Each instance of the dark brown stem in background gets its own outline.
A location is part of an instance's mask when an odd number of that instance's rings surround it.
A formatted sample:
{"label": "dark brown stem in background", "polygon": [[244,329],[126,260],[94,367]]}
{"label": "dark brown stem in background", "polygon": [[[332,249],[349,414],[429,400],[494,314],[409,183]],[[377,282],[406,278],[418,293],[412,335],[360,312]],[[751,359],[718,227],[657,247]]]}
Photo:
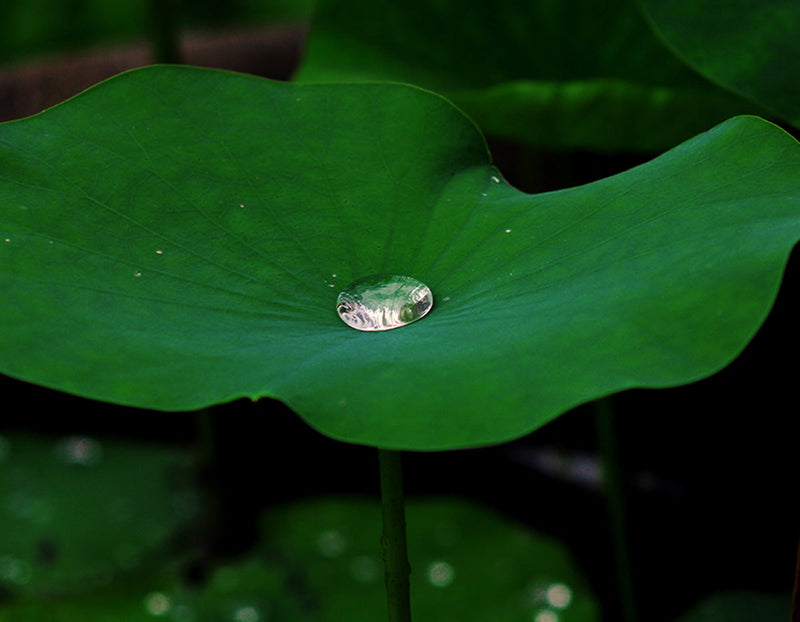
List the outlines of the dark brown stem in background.
{"label": "dark brown stem in background", "polygon": [[176,64],[182,62],[182,58],[180,42],[180,34],[177,2],[173,0],[150,0],[151,33],[152,53],[153,62]]}
{"label": "dark brown stem in background", "polygon": [[636,622],[637,616],[633,579],[627,534],[627,519],[625,487],[620,461],[614,412],[609,398],[602,398],[595,403],[595,411],[600,457],[603,467],[604,489],[608,511],[615,562],[621,612],[623,622]]}
{"label": "dark brown stem in background", "polygon": [[[152,45],[148,42],[141,43],[31,60],[0,68],[0,123],[34,114],[63,101],[83,90],[118,73],[153,62]],[[307,27],[300,24],[223,31],[215,33],[182,33],[180,50],[181,62],[186,64],[230,70],[282,80],[289,79],[296,67],[305,44]]]}
{"label": "dark brown stem in background", "polygon": [[797,558],[792,600],[792,607],[791,622],[800,622],[800,542],[798,548]]}

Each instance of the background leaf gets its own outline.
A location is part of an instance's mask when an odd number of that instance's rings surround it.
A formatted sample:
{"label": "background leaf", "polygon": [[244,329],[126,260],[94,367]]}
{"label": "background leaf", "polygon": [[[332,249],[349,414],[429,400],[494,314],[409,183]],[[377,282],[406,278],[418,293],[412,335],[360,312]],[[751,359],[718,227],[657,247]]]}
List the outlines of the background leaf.
{"label": "background leaf", "polygon": [[690,1],[641,0],[644,10],[658,32],[672,49],[691,66],[711,80],[768,108],[796,126],[800,126],[800,83],[797,79],[797,67],[800,62],[800,5],[790,0],[740,0],[728,3],[720,10],[720,4],[706,0],[696,2]]}
{"label": "background leaf", "polygon": [[759,109],[707,82],[675,58],[652,33],[633,1],[617,0],[599,5],[589,0],[529,3],[523,6],[508,0],[488,4],[478,0],[429,2],[418,0],[384,6],[364,0],[324,0],[317,4],[307,51],[295,79],[306,81],[394,80],[416,84],[445,94],[470,115],[487,135],[544,147],[606,150],[664,150],[734,115]]}
{"label": "background leaf", "polygon": [[717,593],[704,600],[689,612],[679,618],[678,622],[779,622],[786,619],[791,611],[791,595],[776,595],[743,591],[734,593]]}
{"label": "background leaf", "polygon": [[191,487],[188,455],[180,451],[162,447],[148,447],[116,441],[101,441],[85,436],[70,436],[50,439],[17,436],[1,437],[3,449],[0,461],[0,586],[8,592],[50,597],[100,586],[137,571],[144,564],[163,563],[173,553],[169,543],[196,515],[199,500]]}
{"label": "background leaf", "polygon": [[[706,377],[732,360],[757,330],[774,300],[788,254],[800,234],[800,146],[781,130],[755,117],[736,118],[645,165],[597,183],[542,195],[524,195],[501,180],[474,125],[444,99],[425,91],[397,84],[299,85],[199,69],[156,67],[123,74],[42,115],[1,126],[0,319],[4,328],[0,369],[15,377],[102,400],[162,410],[188,410],[245,396],[280,398],[319,431],[338,439],[395,448],[444,449],[500,442],[523,435],[579,403],[626,388],[673,386]],[[336,294],[349,281],[382,271],[412,275],[431,286],[437,303],[427,318],[399,330],[368,334],[348,329],[335,314]]]}
{"label": "background leaf", "polygon": [[[597,605],[580,572],[562,545],[546,536],[529,531],[478,506],[457,499],[433,500],[416,499],[407,504],[413,618],[425,622],[449,617],[470,622],[501,620],[508,622],[530,620],[547,610],[564,622],[591,622],[598,619]],[[382,562],[377,547],[381,530],[380,503],[361,499],[334,499],[309,500],[273,510],[264,519],[266,552],[295,564],[295,580],[307,590],[307,597],[318,606],[320,620],[340,621],[344,611],[352,622],[367,622],[385,617]]]}
{"label": "background leaf", "polygon": [[[47,619],[56,622],[104,622],[113,618],[134,622],[163,618],[172,620],[256,622],[263,619],[285,622],[342,620],[344,611],[348,620],[369,622],[386,618],[383,567],[380,557],[380,503],[360,498],[336,497],[321,499],[317,498],[271,508],[263,517],[261,542],[245,557],[220,563],[201,584],[184,582],[176,565],[152,565],[72,593],[51,594],[49,598],[16,597],[0,606],[0,622]],[[599,619],[598,604],[567,549],[555,540],[525,528],[472,503],[454,499],[432,501],[412,500],[408,503],[410,559],[415,620],[423,621],[454,615],[465,622],[526,621],[543,612],[555,613],[562,622],[594,622]]]}

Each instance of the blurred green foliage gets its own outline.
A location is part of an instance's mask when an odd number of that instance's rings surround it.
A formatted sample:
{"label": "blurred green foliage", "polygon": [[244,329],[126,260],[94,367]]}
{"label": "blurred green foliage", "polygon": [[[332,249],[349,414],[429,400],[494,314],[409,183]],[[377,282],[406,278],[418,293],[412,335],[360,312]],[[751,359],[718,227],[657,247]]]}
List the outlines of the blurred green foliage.
{"label": "blurred green foliage", "polygon": [[304,20],[310,16],[314,0],[229,0],[222,2],[210,0],[76,0],[7,0],[0,11],[0,65],[37,56],[146,38],[159,6],[177,11],[180,26],[187,29],[254,25],[274,22]]}

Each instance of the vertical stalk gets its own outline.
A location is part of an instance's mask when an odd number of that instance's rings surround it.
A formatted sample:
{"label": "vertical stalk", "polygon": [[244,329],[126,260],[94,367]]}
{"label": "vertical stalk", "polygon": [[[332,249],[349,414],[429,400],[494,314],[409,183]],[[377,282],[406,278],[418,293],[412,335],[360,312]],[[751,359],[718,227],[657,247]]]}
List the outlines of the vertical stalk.
{"label": "vertical stalk", "polygon": [[150,0],[149,5],[151,28],[152,57],[154,63],[181,63],[180,40],[178,21],[178,9],[176,0]]}
{"label": "vertical stalk", "polygon": [[636,622],[636,608],[626,529],[626,514],[624,485],[617,444],[614,413],[608,397],[595,402],[595,412],[599,451],[603,469],[605,494],[608,509],[622,617],[623,622]]}
{"label": "vertical stalk", "polygon": [[389,622],[411,622],[409,581],[410,569],[407,552],[404,497],[402,479],[401,452],[379,448],[379,462],[383,523],[383,533],[381,540],[385,569],[385,577]]}
{"label": "vertical stalk", "polygon": [[795,574],[793,590],[791,622],[800,622],[800,543],[798,549]]}

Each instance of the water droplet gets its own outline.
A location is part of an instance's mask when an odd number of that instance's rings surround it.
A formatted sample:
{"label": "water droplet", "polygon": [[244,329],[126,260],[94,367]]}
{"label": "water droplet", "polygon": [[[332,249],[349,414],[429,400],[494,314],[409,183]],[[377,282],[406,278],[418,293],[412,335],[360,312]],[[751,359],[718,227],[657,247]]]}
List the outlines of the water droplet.
{"label": "water droplet", "polygon": [[566,608],[570,604],[572,597],[571,589],[565,584],[561,583],[556,583],[549,585],[546,591],[546,597],[549,605],[555,608],[560,609]]}
{"label": "water droplet", "polygon": [[559,619],[556,613],[550,610],[542,610],[537,612],[533,618],[534,622],[558,622]]}
{"label": "water droplet", "polygon": [[450,563],[443,561],[434,562],[428,569],[427,574],[428,581],[433,585],[437,587],[447,587],[454,581],[454,569]]}
{"label": "water droplet", "polygon": [[259,612],[255,607],[249,606],[238,607],[234,614],[233,618],[235,622],[259,622],[260,618]]}
{"label": "water droplet", "polygon": [[31,566],[27,561],[16,558],[10,555],[5,555],[0,558],[0,581],[8,582],[17,585],[24,585],[30,582],[32,575]]}
{"label": "water droplet", "polygon": [[430,289],[423,283],[409,276],[386,274],[378,274],[359,279],[346,287],[339,295],[337,301],[337,311],[341,319],[350,327],[363,331],[381,331],[397,328],[418,320],[427,314],[433,306],[433,297]]}
{"label": "water droplet", "polygon": [[154,616],[163,616],[170,612],[171,606],[171,602],[169,597],[163,593],[159,592],[154,592],[149,594],[145,597],[144,604],[145,610],[150,614]]}
{"label": "water droplet", "polygon": [[322,555],[331,558],[337,557],[343,553],[346,547],[346,543],[343,535],[338,531],[334,529],[329,529],[320,533],[317,539],[317,548]]}
{"label": "water droplet", "polygon": [[70,464],[86,465],[87,466],[97,464],[102,459],[102,447],[99,442],[87,437],[77,437],[68,437],[61,440],[56,447],[56,453],[63,462]]}

